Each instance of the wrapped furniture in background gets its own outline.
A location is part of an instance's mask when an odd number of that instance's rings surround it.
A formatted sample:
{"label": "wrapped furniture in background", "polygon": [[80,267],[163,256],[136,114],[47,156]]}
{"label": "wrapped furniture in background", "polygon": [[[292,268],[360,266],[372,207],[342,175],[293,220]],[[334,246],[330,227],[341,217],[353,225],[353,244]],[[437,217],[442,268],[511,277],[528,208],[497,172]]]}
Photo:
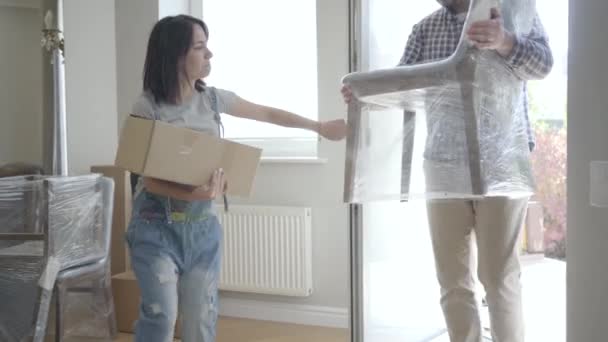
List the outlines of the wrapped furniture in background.
{"label": "wrapped furniture in background", "polygon": [[[66,313],[62,308],[66,307],[67,294],[77,283],[79,292],[86,290],[96,296],[94,306],[103,308],[90,323],[103,325],[109,337],[115,333],[113,302],[111,296],[109,270],[109,245],[112,214],[113,182],[98,175],[88,175],[75,177],[56,177],[34,176],[0,178],[0,212],[13,214],[0,216],[0,300],[3,304],[0,314],[0,341],[21,341],[32,337],[34,341],[42,341],[46,334],[53,293],[61,294],[54,299],[58,302],[56,313],[61,313],[57,322],[62,323]],[[60,340],[62,333],[70,329],[62,329],[55,339]],[[98,330],[88,325],[85,330]],[[63,326],[57,323],[54,330]]]}

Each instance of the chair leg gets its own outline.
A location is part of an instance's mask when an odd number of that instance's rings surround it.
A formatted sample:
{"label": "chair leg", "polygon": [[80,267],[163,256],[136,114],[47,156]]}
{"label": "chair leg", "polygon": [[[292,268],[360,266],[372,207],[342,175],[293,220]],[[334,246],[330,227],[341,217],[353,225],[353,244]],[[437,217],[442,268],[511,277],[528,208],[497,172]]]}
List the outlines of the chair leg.
{"label": "chair leg", "polygon": [[107,320],[109,337],[113,339],[116,338],[118,333],[117,328],[117,324],[116,320],[114,303],[111,285],[110,280],[102,282],[104,298],[106,304],[108,316],[107,315]]}
{"label": "chair leg", "polygon": [[[107,331],[110,338],[114,339],[118,334],[111,284],[109,273],[107,275],[92,281],[87,286],[79,287],[69,287],[70,292],[88,292],[92,297],[96,307],[104,307],[104,314],[106,314]],[[55,289],[56,304],[55,308],[56,312],[55,333],[55,342],[59,342],[63,341],[65,334],[65,309],[67,298],[68,288],[65,286],[56,286]],[[98,302],[103,300],[103,304]]]}
{"label": "chair leg", "polygon": [[36,319],[35,324],[35,328],[33,333],[32,342],[43,342],[45,339],[47,328],[48,319],[48,315],[50,308],[53,292],[42,288],[41,292],[40,301],[37,308]]}
{"label": "chair leg", "polygon": [[66,303],[65,303],[67,291],[59,286],[55,286],[55,342],[59,342],[63,341],[65,322],[64,323],[65,317],[63,317],[63,312],[65,311],[63,307]]}

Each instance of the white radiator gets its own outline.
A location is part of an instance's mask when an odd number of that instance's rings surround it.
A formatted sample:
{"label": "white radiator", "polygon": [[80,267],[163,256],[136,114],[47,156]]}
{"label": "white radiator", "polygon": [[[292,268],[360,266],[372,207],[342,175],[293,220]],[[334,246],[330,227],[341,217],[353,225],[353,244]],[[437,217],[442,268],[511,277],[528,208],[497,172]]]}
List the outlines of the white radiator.
{"label": "white radiator", "polygon": [[312,291],[311,212],[311,208],[288,207],[244,206],[232,205],[226,213],[218,207],[218,215],[224,229],[224,238],[222,268],[219,285],[221,290],[302,297],[311,295]]}

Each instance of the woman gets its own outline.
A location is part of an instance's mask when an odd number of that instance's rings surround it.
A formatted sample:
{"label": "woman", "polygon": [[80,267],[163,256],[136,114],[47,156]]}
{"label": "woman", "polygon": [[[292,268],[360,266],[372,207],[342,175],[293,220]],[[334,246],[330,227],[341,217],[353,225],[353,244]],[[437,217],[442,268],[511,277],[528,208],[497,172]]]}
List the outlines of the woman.
{"label": "woman", "polygon": [[[182,341],[187,342],[211,342],[215,340],[215,331],[218,312],[218,283],[220,260],[221,228],[213,209],[213,199],[225,191],[225,184],[221,170],[217,170],[208,185],[200,187],[191,187],[151,178],[144,177],[138,182],[132,217],[127,236],[134,271],[141,289],[142,303],[136,329],[136,341],[172,341],[179,306],[181,315]],[[134,105],[133,114],[220,136],[221,125],[219,113],[291,127],[311,130],[330,140],[342,140],[346,133],[345,120],[318,122],[278,109],[255,104],[242,99],[232,92],[206,86],[202,79],[209,75],[212,54],[207,45],[209,31],[204,22],[190,16],[180,15],[162,19],[154,26],[149,39],[144,70],[143,93]]]}

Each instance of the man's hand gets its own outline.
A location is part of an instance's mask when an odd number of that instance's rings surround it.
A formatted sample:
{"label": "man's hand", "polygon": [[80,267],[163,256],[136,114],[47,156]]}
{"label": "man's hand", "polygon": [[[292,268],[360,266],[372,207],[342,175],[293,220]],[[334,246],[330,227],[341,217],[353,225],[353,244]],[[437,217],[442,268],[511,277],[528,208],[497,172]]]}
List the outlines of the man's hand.
{"label": "man's hand", "polygon": [[501,56],[505,57],[509,56],[513,48],[515,41],[513,34],[505,30],[502,17],[498,8],[491,8],[491,19],[472,23],[467,32],[468,37],[476,47],[483,49],[496,50]]}

